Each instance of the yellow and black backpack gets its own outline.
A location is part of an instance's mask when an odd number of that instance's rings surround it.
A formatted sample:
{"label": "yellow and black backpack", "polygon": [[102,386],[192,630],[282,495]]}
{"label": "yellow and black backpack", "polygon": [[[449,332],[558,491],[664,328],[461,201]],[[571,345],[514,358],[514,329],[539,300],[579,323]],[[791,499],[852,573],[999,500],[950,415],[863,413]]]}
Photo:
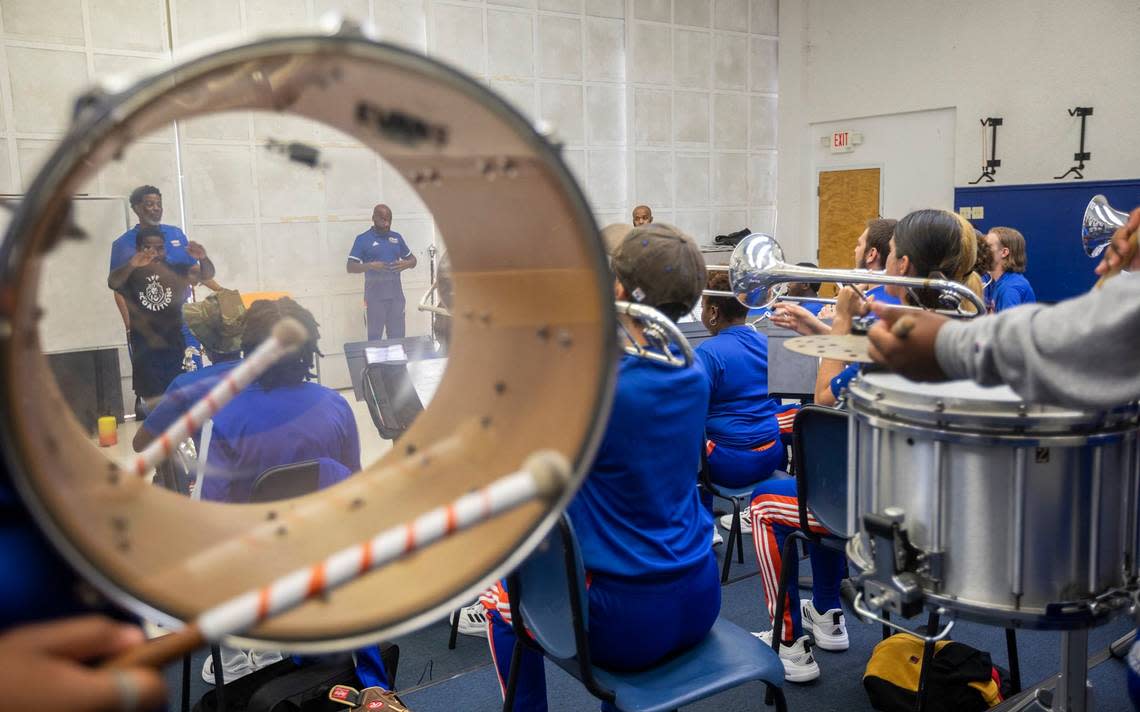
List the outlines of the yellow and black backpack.
{"label": "yellow and black backpack", "polygon": [[[993,666],[989,654],[958,642],[945,640],[937,642],[926,681],[924,709],[928,712],[981,712],[1003,701],[1001,671]],[[866,668],[863,683],[873,707],[881,712],[910,712],[915,709],[924,642],[913,635],[897,634],[885,639],[876,646]]]}

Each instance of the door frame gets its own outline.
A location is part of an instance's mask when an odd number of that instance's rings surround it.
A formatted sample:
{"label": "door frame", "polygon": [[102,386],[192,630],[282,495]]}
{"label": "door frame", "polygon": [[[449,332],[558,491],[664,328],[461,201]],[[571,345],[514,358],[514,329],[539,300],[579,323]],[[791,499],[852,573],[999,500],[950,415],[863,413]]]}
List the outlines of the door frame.
{"label": "door frame", "polygon": [[868,162],[870,163],[844,164],[817,166],[814,171],[812,187],[816,189],[814,198],[811,202],[811,238],[812,252],[816,252],[812,260],[819,264],[819,199],[820,173],[825,172],[874,169],[879,169],[879,189],[878,214],[882,214],[884,191],[885,164],[881,162]]}

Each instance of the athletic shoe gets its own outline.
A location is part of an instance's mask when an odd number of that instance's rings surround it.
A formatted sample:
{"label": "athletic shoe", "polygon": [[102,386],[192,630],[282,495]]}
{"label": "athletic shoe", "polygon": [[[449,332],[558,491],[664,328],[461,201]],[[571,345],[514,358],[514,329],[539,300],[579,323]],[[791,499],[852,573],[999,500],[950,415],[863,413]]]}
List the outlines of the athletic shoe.
{"label": "athletic shoe", "polygon": [[846,651],[849,647],[849,641],[842,609],[838,608],[829,610],[824,613],[818,613],[810,600],[802,600],[801,605],[801,615],[804,632],[812,636],[817,647],[829,651]]}
{"label": "athletic shoe", "polygon": [[[747,507],[740,511],[741,521],[741,534],[752,534],[752,526],[750,514],[750,508]],[[733,515],[731,513],[720,517],[720,523],[723,528],[731,531]]]}
{"label": "athletic shoe", "polygon": [[[485,609],[481,603],[476,603],[458,610],[459,619],[458,632],[465,635],[485,638],[487,634],[487,619]],[[454,621],[455,612],[450,620]]]}
{"label": "athletic shoe", "polygon": [[722,536],[719,532],[716,526],[714,526],[712,537],[712,545],[713,547],[724,544],[724,541]]}
{"label": "athletic shoe", "polygon": [[[820,669],[811,652],[811,642],[805,634],[789,645],[781,643],[779,651],[779,656],[784,667],[786,681],[796,683],[805,683],[818,679],[820,675]],[[751,633],[771,648],[772,631],[768,631]]]}
{"label": "athletic shoe", "polygon": [[[223,676],[225,683],[228,684],[255,671],[256,668],[250,659],[247,651],[229,649],[231,650],[223,650],[224,663]],[[202,677],[204,681],[211,685],[215,684],[214,655],[208,654],[202,668]]]}

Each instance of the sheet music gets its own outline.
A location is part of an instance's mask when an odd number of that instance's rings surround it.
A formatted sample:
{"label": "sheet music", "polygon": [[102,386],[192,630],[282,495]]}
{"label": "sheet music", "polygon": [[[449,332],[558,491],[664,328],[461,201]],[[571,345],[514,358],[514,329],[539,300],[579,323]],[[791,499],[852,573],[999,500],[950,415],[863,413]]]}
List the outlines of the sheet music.
{"label": "sheet music", "polygon": [[366,362],[370,364],[388,362],[406,362],[408,358],[402,344],[396,344],[385,347],[365,347],[365,354]]}
{"label": "sheet music", "polygon": [[427,407],[442,379],[443,374],[446,369],[447,358],[433,358],[409,362],[407,366],[410,378],[423,406]]}

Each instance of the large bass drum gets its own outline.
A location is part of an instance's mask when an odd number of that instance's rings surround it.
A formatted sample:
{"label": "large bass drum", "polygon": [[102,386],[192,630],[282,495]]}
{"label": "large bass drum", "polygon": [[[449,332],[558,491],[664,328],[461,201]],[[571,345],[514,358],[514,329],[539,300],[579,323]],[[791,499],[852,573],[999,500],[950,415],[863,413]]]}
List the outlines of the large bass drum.
{"label": "large bass drum", "polygon": [[[72,128],[43,166],[16,213],[0,255],[0,386],[3,390],[2,445],[19,491],[48,535],[83,575],[112,597],[149,619],[174,624],[459,497],[517,469],[535,450],[553,449],[573,465],[572,482],[554,502],[535,501],[401,560],[262,624],[232,643],[303,651],[341,648],[416,628],[445,615],[522,560],[546,533],[585,475],[607,420],[617,354],[612,282],[590,208],[552,142],[502,99],[447,65],[364,36],[358,27],[347,25],[331,34],[277,36],[206,53],[134,82],[95,89],[79,102]],[[320,492],[269,504],[201,503],[149,485],[101,453],[72,414],[43,352],[37,300],[45,257],[65,239],[77,239],[67,220],[73,199],[102,167],[112,165],[132,143],[193,117],[236,110],[312,120],[378,153],[417,193],[448,242],[455,291],[450,365],[430,404],[394,448],[355,476]],[[320,165],[305,145],[289,147],[297,161]],[[110,300],[102,273],[91,298]]]}
{"label": "large bass drum", "polygon": [[1028,404],[1007,387],[983,388],[971,382],[918,384],[894,374],[869,373],[851,383],[848,400],[852,415],[849,448],[849,555],[862,576],[865,600],[892,611],[939,605],[966,617],[999,624],[1044,628],[1085,627],[1109,611],[1116,592],[1133,582],[1137,573],[1137,512],[1140,459],[1137,454],[1137,408],[1128,406],[1107,412],[1081,411]]}

